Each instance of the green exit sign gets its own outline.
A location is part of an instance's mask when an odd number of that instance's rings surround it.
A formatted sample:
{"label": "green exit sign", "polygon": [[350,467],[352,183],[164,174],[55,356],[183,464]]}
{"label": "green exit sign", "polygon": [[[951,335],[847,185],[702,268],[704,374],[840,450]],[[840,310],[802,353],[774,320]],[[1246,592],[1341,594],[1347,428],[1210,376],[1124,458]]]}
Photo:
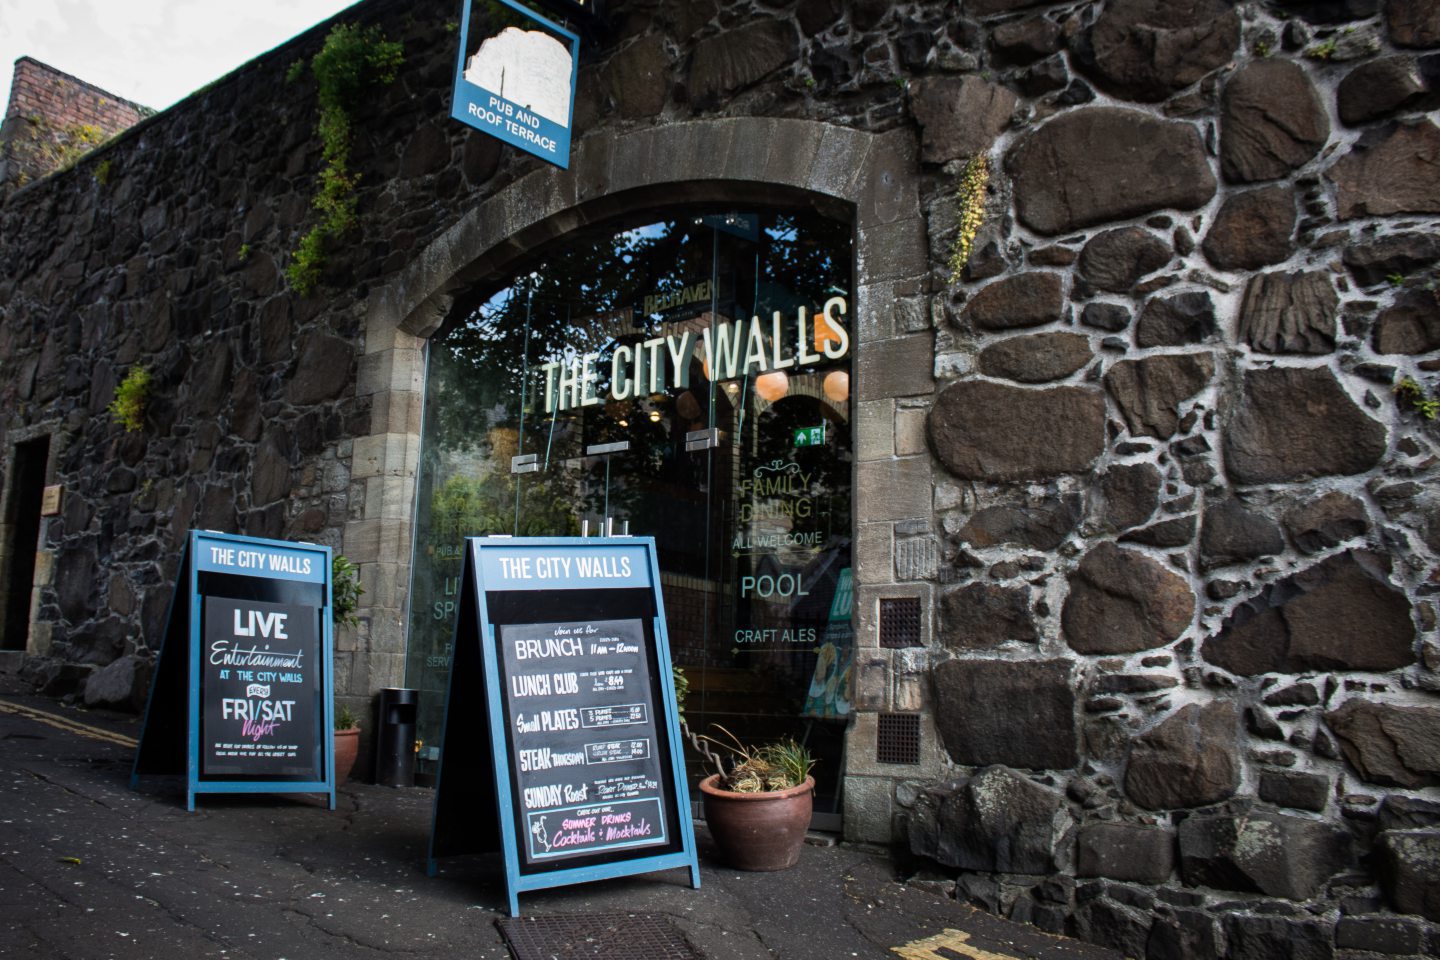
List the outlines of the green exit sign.
{"label": "green exit sign", "polygon": [[825,441],[825,427],[823,423],[817,426],[796,428],[794,432],[794,447],[804,447],[822,445]]}

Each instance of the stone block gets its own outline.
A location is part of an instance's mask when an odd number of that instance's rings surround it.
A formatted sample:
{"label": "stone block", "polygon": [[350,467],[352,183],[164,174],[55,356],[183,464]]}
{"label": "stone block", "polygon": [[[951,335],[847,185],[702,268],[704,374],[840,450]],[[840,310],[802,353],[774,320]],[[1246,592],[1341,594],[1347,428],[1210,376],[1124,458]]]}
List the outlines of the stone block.
{"label": "stone block", "polygon": [[1327,368],[1276,367],[1246,371],[1241,392],[1230,400],[1223,446],[1225,467],[1232,480],[1241,484],[1288,482],[1329,475],[1349,475],[1364,472],[1377,464],[1384,455],[1388,436],[1384,426],[1364,413]]}
{"label": "stone block", "polygon": [[854,310],[850,318],[852,340],[858,340],[861,345],[857,352],[862,352],[866,349],[864,344],[894,338],[897,334],[893,309],[895,290],[900,283],[894,280],[878,280],[856,284]]}
{"label": "stone block", "polygon": [[960,315],[960,324],[981,331],[1000,331],[1039,326],[1060,320],[1064,307],[1062,274],[1050,271],[1029,271],[1002,278],[981,288],[966,303]]}
{"label": "stone block", "polygon": [[946,469],[960,478],[996,482],[1045,479],[1065,474],[1087,472],[1104,449],[1105,403],[1101,391],[1084,387],[1063,387],[1035,390],[982,381],[961,381],[948,386],[939,396],[929,418],[929,435],[932,448]]}
{"label": "stone block", "polygon": [[1348,836],[1329,823],[1261,811],[1190,816],[1179,827],[1180,865],[1185,884],[1256,893],[1304,901],[1316,895],[1325,881],[1352,862]]}
{"label": "stone block", "polygon": [[1330,791],[1330,780],[1323,775],[1292,771],[1270,770],[1261,770],[1258,794],[1261,799],[1277,805],[1316,812],[1321,812],[1325,809]]}
{"label": "stone block", "polygon": [[931,465],[928,457],[910,457],[860,463],[856,469],[856,503],[863,511],[861,521],[900,520],[929,516],[933,487]]}
{"label": "stone block", "polygon": [[1435,178],[1429,160],[1440,148],[1440,126],[1426,118],[1374,130],[1359,139],[1350,151],[1329,167],[1324,175],[1336,185],[1338,212],[1343,219],[1410,213],[1419,214],[1440,212],[1440,179]]}
{"label": "stone block", "polygon": [[859,402],[855,408],[855,457],[860,461],[888,459],[896,455],[895,402],[892,398]]}
{"label": "stone block", "polygon": [[1302,66],[1290,59],[1253,60],[1235,72],[1226,85],[1222,101],[1220,150],[1222,171],[1229,182],[1245,183],[1283,178],[1315,156],[1329,136],[1329,119],[1319,95]]}
{"label": "stone block", "polygon": [[1222,205],[1202,244],[1203,252],[1212,265],[1221,270],[1250,270],[1284,261],[1290,257],[1294,249],[1292,237],[1297,217],[1295,197],[1289,184],[1256,189],[1230,195]]}
{"label": "stone block", "polygon": [[352,367],[354,363],[354,347],[347,341],[325,334],[311,333],[303,336],[298,345],[296,366],[286,382],[287,397],[293,405],[302,406],[323,402],[339,396],[352,382]]}
{"label": "stone block", "polygon": [[856,364],[857,398],[862,401],[877,400],[883,398],[934,394],[935,386],[933,375],[934,339],[933,333],[925,332],[902,337],[865,343],[859,351]]}
{"label": "stone block", "polygon": [[858,776],[846,776],[843,787],[845,839],[852,842],[889,844],[895,841],[893,783],[890,779]]}
{"label": "stone block", "polygon": [[398,557],[409,557],[411,552],[410,522],[391,519],[366,520],[346,522],[343,538],[343,553],[357,563],[381,561],[393,561]]}
{"label": "stone block", "polygon": [[1221,0],[1191,0],[1180,5],[1163,0],[1118,0],[1107,5],[1086,35],[1077,60],[1086,73],[1104,89],[1123,98],[1143,102],[1160,102],[1229,62],[1240,40],[1240,20],[1237,12]]}
{"label": "stone block", "polygon": [[1306,554],[1313,554],[1364,534],[1370,527],[1363,501],[1336,491],[1331,491],[1316,499],[1306,499],[1294,505],[1285,515],[1284,524],[1297,548]]}
{"label": "stone block", "polygon": [[891,582],[894,575],[893,551],[894,545],[893,524],[886,522],[860,522],[858,529],[853,560],[855,567],[855,580],[862,584],[882,584]]}
{"label": "stone block", "polygon": [[377,394],[371,404],[370,433],[374,435],[383,434],[420,434],[424,405],[424,394],[418,391],[398,390]]}
{"label": "stone block", "polygon": [[1170,245],[1152,233],[1140,227],[1125,227],[1102,232],[1087,242],[1079,257],[1078,272],[1092,287],[1115,293],[1126,293],[1143,277],[1165,266],[1169,261],[1172,253]]}
{"label": "stone block", "polygon": [[875,141],[883,143],[883,139],[850,128],[832,124],[822,124],[820,140],[804,186],[812,191],[833,197],[854,198],[857,192],[856,179],[869,169],[869,154]]}
{"label": "stone block", "polygon": [[1105,543],[1090,551],[1070,578],[1070,591],[1062,611],[1062,626],[1068,646],[1082,653],[1101,654],[1129,653],[1164,646],[1179,638],[1191,626],[1196,600],[1186,581],[1144,554]]}
{"label": "stone block", "polygon": [[1214,360],[1209,354],[1177,354],[1146,357],[1138,360],[1123,360],[1113,365],[1105,376],[1105,384],[1117,402],[1133,436],[1149,436],[1164,440],[1174,435],[1180,423],[1178,411],[1180,405],[1206,387],[1214,373]]}
{"label": "stone block", "polygon": [[396,348],[374,352],[368,352],[359,359],[356,377],[356,396],[364,396],[394,391],[424,393],[424,358],[423,349],[416,347],[402,349]]}
{"label": "stone block", "polygon": [[896,560],[895,579],[900,582],[929,579],[933,578],[938,572],[941,555],[939,540],[934,537],[905,537],[895,541],[895,554]]}
{"label": "stone block", "polygon": [[1227,914],[1221,921],[1225,939],[1229,945],[1228,960],[1332,960],[1334,953],[1331,924],[1322,920],[1295,920],[1274,916],[1250,916],[1239,914]]}
{"label": "stone block", "polygon": [[1071,823],[1062,795],[1002,766],[990,766],[968,779],[936,787],[920,798],[926,812],[910,819],[909,840],[911,851],[959,869],[1035,875],[1053,872],[1062,853],[1061,846]]}
{"label": "stone block", "polygon": [[1088,337],[1072,333],[1054,332],[1009,338],[982,349],[979,359],[979,369],[984,375],[1012,380],[1022,383],[1043,383],[1066,378],[1088,364],[1094,357]]}
{"label": "stone block", "polygon": [[1201,562],[1206,568],[1254,560],[1279,554],[1284,548],[1284,541],[1278,525],[1264,516],[1249,510],[1233,499],[1206,506],[1201,535]]}
{"label": "stone block", "polygon": [[1378,916],[1342,916],[1336,924],[1335,941],[1336,947],[1392,955],[1422,954],[1425,949],[1425,929],[1419,924],[1408,920]]}
{"label": "stone block", "polygon": [[1338,738],[1345,758],[1364,780],[1373,783],[1414,789],[1440,785],[1440,709],[1425,707],[1411,707],[1372,702],[1356,698],[1325,714],[1325,722]]}
{"label": "stone block", "polygon": [[1044,124],[1012,148],[1005,162],[1014,179],[1017,213],[1022,223],[1043,235],[1059,235],[1084,227],[1124,219],[1167,208],[1190,210],[1205,205],[1217,189],[1199,134],[1192,124],[1165,121],[1138,111],[1105,107],[1088,107],[1066,112]]}
{"label": "stone block", "polygon": [[1195,807],[1218,802],[1234,794],[1240,783],[1239,736],[1239,714],[1233,702],[1217,701],[1205,705],[1191,704],[1183,707],[1135,740],[1132,745],[1124,782],[1126,793],[1138,806],[1154,810]]}
{"label": "stone block", "polygon": [[146,704],[155,662],[147,657],[128,655],[123,656],[89,675],[84,684],[84,701],[86,706],[140,712]]}
{"label": "stone block", "polygon": [[[996,764],[1032,769],[1070,769],[1078,762],[1076,707],[1072,662],[1063,660],[1035,661],[986,660],[954,660],[938,665],[933,673],[936,726],[945,750],[957,764],[978,766]],[[1043,729],[1044,737],[1034,736]]]}
{"label": "stone block", "polygon": [[1031,590],[1027,587],[1005,587],[984,583],[972,583],[952,589],[940,597],[940,641],[951,649],[966,650],[993,648],[1011,641],[1037,643],[1039,638],[1031,607]]}
{"label": "stone block", "polygon": [[1151,921],[1150,914],[1103,898],[1097,898],[1084,903],[1076,910],[1072,921],[1074,934],[1082,940],[1118,951],[1126,957],[1143,957],[1145,953]]}
{"label": "stone block", "polygon": [[1316,669],[1391,670],[1414,663],[1415,630],[1408,598],[1390,583],[1388,557],[1354,549],[1329,558],[1293,576],[1277,582],[1236,609],[1219,633],[1203,642],[1202,653],[1207,661],[1239,675],[1253,676],[1269,672],[1297,672]]}
{"label": "stone block", "polygon": [[1160,826],[1117,822],[1093,822],[1080,827],[1078,838],[1078,877],[1098,877],[1147,884],[1162,884],[1169,879],[1174,863],[1175,834]]}
{"label": "stone block", "polygon": [[[374,476],[364,481],[363,520],[409,520],[415,501],[415,479],[410,476]],[[463,536],[496,532],[488,530],[475,530],[457,534]]]}
{"label": "stone block", "polygon": [[1258,351],[1274,354],[1326,354],[1334,351],[1339,298],[1329,277],[1321,272],[1277,272],[1253,275],[1247,283],[1241,309],[1239,336]]}
{"label": "stone block", "polygon": [[861,227],[857,232],[857,276],[862,281],[868,283],[884,280],[908,278],[915,275],[927,261],[927,244],[924,220],[918,216],[910,219]]}
{"label": "stone block", "polygon": [[872,650],[858,650],[856,657],[855,697],[854,706],[860,711],[878,711],[888,709],[890,705],[891,673],[889,664],[888,651]]}
{"label": "stone block", "polygon": [[[901,128],[873,138],[868,157],[869,167],[853,170],[859,189],[847,195],[855,198],[859,224],[862,230],[872,225],[893,223],[903,220],[917,220],[921,234],[922,254],[924,249],[924,228],[913,173],[917,168],[916,146],[912,131]],[[857,247],[863,251],[865,241],[857,238]],[[859,276],[866,278],[868,272],[862,268]],[[910,268],[923,261],[910,261]]]}
{"label": "stone block", "polygon": [[901,407],[895,411],[894,424],[894,440],[895,454],[902,457],[928,453],[928,442],[926,434],[926,424],[929,407]]}
{"label": "stone block", "polygon": [[419,463],[419,434],[383,434],[355,438],[354,442],[351,471],[355,480],[382,476],[401,477],[414,477]]}

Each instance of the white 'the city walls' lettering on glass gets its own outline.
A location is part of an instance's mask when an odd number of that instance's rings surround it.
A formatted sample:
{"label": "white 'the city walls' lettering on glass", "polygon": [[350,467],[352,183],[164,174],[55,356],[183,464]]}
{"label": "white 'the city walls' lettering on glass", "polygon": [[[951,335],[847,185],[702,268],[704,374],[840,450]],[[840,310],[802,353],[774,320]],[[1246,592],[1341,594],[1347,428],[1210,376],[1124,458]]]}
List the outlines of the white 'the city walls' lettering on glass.
{"label": "white 'the city walls' lettering on glass", "polygon": [[[724,321],[703,330],[699,338],[693,330],[616,347],[610,358],[609,399],[624,400],[689,386],[690,364],[698,339],[706,367],[715,381],[726,381],[773,371],[807,366],[847,356],[851,344],[842,318],[848,311],[846,298],[835,296],[826,301],[813,326],[807,307],[797,307],[793,344],[785,342],[782,333],[784,318],[779,310],[767,321],[755,315],[748,321]],[[608,397],[597,394],[602,360],[601,353],[585,353],[566,360],[555,360],[542,364],[546,413],[602,404]]]}

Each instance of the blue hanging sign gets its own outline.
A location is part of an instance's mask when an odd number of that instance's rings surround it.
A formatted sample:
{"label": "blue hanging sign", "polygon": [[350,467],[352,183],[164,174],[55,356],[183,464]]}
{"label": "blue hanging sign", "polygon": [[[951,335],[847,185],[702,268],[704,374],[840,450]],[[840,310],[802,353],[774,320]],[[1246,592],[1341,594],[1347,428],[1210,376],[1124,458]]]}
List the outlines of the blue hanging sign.
{"label": "blue hanging sign", "polygon": [[579,51],[579,36],[513,0],[463,0],[459,54],[457,58],[452,103],[452,117],[562,168],[568,168]]}
{"label": "blue hanging sign", "polygon": [[511,916],[519,915],[519,892],[681,867],[689,869],[692,887],[700,882],[654,541],[650,538],[491,538],[468,538],[454,653],[447,696],[428,863],[433,876],[439,857],[499,850],[502,854]]}
{"label": "blue hanging sign", "polygon": [[322,793],[334,810],[332,633],[331,616],[331,552],[327,547],[191,530],[178,574],[132,773],[132,788],[143,774],[185,775],[187,808],[194,811],[196,795],[203,793]]}

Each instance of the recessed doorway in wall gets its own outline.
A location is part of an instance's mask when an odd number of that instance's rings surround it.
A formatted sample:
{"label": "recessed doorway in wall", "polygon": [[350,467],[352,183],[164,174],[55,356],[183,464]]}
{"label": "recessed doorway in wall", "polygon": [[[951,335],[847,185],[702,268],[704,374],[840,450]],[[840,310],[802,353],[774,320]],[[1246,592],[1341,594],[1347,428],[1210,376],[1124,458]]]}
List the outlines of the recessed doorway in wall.
{"label": "recessed doorway in wall", "polygon": [[3,578],[0,582],[4,616],[0,623],[0,651],[24,651],[28,640],[31,602],[49,449],[49,435],[16,444],[12,454],[6,513],[3,524]]}

